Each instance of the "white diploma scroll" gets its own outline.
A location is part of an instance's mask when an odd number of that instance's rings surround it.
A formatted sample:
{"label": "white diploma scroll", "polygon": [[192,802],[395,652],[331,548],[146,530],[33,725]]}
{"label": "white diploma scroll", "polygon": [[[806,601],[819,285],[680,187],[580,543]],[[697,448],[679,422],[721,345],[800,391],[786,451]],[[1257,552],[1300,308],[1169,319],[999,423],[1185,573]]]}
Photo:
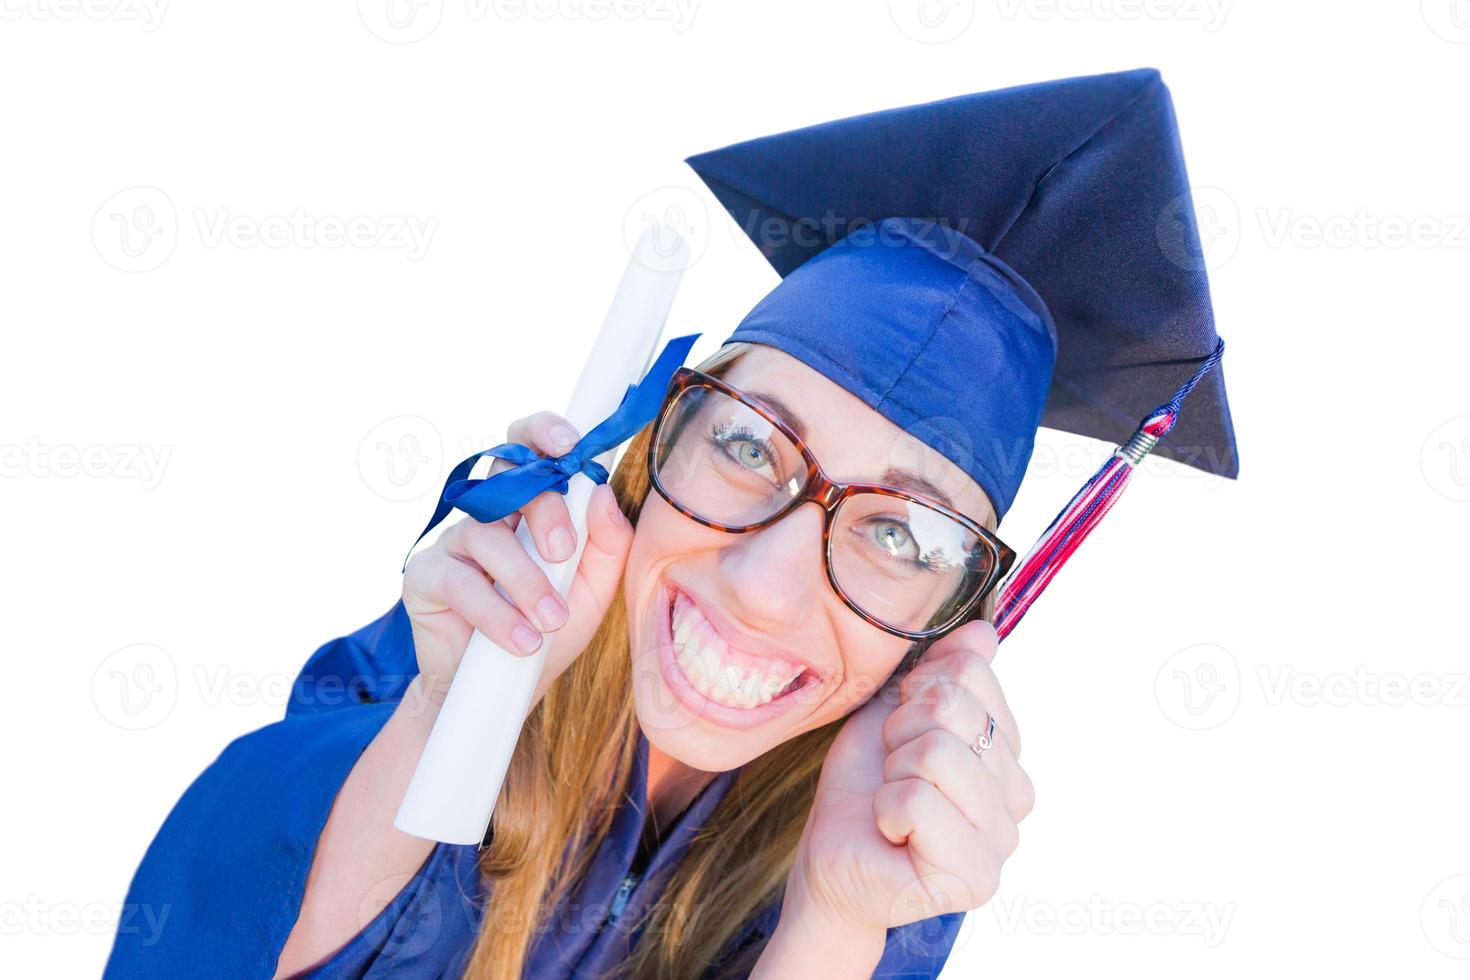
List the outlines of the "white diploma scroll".
{"label": "white diploma scroll", "polygon": [[[393,824],[401,831],[426,839],[453,844],[479,844],[484,836],[544,664],[557,633],[546,634],[540,650],[531,656],[514,655],[475,631],[457,671]],[[629,385],[639,381],[651,362],[688,257],[687,246],[676,232],[661,226],[645,230],[625,271],[609,311],[581,373],[564,417],[583,435],[617,410]],[[519,541],[564,598],[568,594],[585,545],[588,502],[595,483],[581,473],[571,477],[565,498],[575,529],[577,545],[573,558],[555,565],[542,560],[523,521],[516,530]],[[616,449],[596,458],[611,471]]]}

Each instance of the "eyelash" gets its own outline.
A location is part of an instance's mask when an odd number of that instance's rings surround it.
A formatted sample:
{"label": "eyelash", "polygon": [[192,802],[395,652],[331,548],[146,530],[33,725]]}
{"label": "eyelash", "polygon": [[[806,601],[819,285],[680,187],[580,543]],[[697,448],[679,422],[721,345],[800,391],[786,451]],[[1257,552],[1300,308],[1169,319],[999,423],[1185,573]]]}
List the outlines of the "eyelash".
{"label": "eyelash", "polygon": [[754,432],[747,426],[732,427],[729,423],[722,423],[711,429],[710,438],[720,449],[728,454],[728,444],[736,442],[747,442],[757,447],[766,455],[767,459],[774,462],[778,458],[774,448],[768,441],[755,436]]}

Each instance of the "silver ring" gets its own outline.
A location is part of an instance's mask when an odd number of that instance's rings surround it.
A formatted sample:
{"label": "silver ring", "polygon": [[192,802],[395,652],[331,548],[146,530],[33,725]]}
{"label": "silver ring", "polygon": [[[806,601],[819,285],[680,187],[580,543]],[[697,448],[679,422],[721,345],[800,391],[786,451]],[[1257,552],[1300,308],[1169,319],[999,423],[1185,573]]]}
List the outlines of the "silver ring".
{"label": "silver ring", "polygon": [[987,711],[987,723],[985,729],[980,733],[969,747],[977,757],[983,757],[983,752],[993,747],[996,725],[994,718]]}

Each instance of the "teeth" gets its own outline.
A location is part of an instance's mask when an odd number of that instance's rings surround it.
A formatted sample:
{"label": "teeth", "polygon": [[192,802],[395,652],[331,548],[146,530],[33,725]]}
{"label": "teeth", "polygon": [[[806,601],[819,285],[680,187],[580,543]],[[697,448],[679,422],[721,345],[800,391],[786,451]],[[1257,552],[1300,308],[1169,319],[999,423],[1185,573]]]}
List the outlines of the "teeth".
{"label": "teeth", "polygon": [[693,605],[681,595],[677,594],[671,614],[676,662],[698,692],[714,701],[731,707],[751,708],[770,702],[801,673],[803,667],[774,660],[767,669],[753,669],[726,656],[728,647]]}

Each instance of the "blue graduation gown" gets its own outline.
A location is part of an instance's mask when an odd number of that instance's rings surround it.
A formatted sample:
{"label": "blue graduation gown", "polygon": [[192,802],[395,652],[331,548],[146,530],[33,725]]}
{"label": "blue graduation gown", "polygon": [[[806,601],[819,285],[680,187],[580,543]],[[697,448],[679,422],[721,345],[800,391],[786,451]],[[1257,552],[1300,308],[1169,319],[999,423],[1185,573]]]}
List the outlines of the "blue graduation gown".
{"label": "blue graduation gown", "polygon": [[[154,922],[167,913],[161,931],[130,928],[124,915],[106,970],[105,977],[270,977],[297,916],[314,848],[337,792],[359,756],[393,711],[416,670],[408,618],[400,602],[376,622],[319,648],[296,679],[285,719],[233,741],[186,791],[149,847],[129,889],[126,908],[151,910]],[[644,820],[648,744],[640,731],[630,787],[587,874],[561,905],[531,949],[527,977],[599,978],[624,959],[638,934],[629,925],[656,899],[681,855],[735,779],[735,772],[717,775],[664,834],[640,874],[633,872]],[[473,846],[438,844],[415,877],[343,948],[305,976],[315,978],[436,978],[461,976],[479,926],[486,897]],[[964,916],[958,912],[890,930],[876,977],[929,978],[938,976]],[[778,901],[750,919],[727,950],[727,955],[774,930],[780,909]]]}

